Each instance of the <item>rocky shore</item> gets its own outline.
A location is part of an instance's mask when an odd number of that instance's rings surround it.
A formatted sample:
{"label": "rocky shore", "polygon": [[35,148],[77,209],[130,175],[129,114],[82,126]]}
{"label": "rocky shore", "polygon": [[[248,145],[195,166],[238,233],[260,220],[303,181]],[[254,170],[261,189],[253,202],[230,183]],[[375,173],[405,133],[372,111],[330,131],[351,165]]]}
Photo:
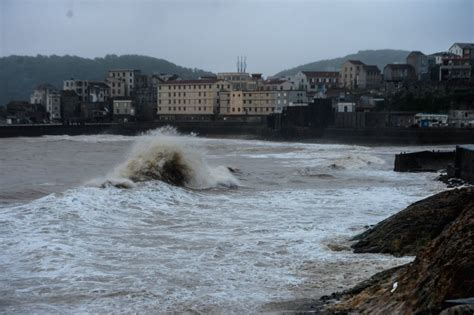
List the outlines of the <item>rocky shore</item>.
{"label": "rocky shore", "polygon": [[317,301],[308,302],[298,306],[294,305],[293,309],[297,309],[296,314],[432,314],[474,314],[474,187],[445,191],[415,203],[398,213],[379,223],[362,234],[355,237],[356,243],[352,245],[355,253],[385,253],[397,256],[417,256],[411,263],[381,272],[349,290],[323,297]]}

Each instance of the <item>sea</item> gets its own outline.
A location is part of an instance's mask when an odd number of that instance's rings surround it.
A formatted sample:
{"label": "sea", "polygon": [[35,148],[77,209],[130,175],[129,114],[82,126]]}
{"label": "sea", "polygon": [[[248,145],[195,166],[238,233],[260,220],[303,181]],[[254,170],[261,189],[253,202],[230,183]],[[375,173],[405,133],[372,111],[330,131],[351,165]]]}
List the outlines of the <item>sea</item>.
{"label": "sea", "polygon": [[447,188],[436,179],[437,173],[397,173],[393,171],[394,154],[429,149],[452,149],[448,146],[427,147],[375,146],[262,141],[243,138],[207,138],[192,134],[180,134],[172,128],[162,128],[137,136],[106,135],[58,136],[0,139],[0,313],[14,314],[123,313],[190,313],[243,314],[279,312],[278,302],[312,299],[346,289],[382,270],[410,262],[414,257],[397,258],[379,254],[354,254],[350,248],[352,237],[417,201]]}

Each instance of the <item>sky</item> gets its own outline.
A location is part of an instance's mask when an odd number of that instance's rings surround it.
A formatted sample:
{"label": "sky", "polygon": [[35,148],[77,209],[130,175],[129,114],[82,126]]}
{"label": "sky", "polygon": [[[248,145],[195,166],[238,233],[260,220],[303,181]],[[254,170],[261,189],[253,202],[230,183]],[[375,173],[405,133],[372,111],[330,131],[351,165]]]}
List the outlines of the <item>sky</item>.
{"label": "sky", "polygon": [[445,51],[455,42],[474,42],[474,0],[253,0],[177,0],[171,1],[123,0],[0,0],[0,56],[19,55],[74,55],[91,58],[104,56],[108,54],[141,54],[164,59],[185,67],[198,68],[215,72],[235,71],[237,55],[247,56],[247,72],[259,72],[268,75],[299,65],[323,59],[329,59],[368,49],[387,49],[421,50],[426,53]]}

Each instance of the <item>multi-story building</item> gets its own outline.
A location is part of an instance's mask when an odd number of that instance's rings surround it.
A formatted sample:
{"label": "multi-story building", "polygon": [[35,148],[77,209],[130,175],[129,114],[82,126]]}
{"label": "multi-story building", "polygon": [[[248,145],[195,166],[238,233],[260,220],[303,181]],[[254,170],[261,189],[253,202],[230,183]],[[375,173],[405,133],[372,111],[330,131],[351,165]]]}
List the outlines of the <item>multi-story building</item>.
{"label": "multi-story building", "polygon": [[429,78],[429,59],[426,55],[419,51],[412,51],[406,58],[406,63],[412,66],[414,69],[418,80],[425,80]]}
{"label": "multi-story building", "polygon": [[415,70],[412,65],[406,64],[387,64],[384,68],[383,73],[383,77],[385,82],[400,82],[409,80],[413,80],[417,78],[416,75]]}
{"label": "multi-story building", "polygon": [[175,115],[198,116],[211,116],[220,113],[223,108],[228,108],[229,104],[224,102],[230,102],[229,96],[223,96],[223,101],[221,104],[221,94],[225,94],[232,91],[232,83],[223,80],[213,79],[200,79],[198,80],[182,80],[165,82],[161,82],[158,86],[158,105],[157,114],[160,115],[160,119],[174,119]]}
{"label": "multi-story building", "polygon": [[135,108],[133,104],[133,100],[130,98],[118,98],[113,100],[113,111],[114,119],[120,121],[125,121],[123,122],[129,121],[134,119],[136,113],[135,112]]}
{"label": "multi-story building", "polygon": [[129,97],[133,96],[135,86],[138,78],[141,74],[140,70],[132,69],[116,69],[108,71],[108,75],[106,81],[110,88],[110,98],[125,97]]}
{"label": "multi-story building", "polygon": [[30,98],[30,104],[40,104],[44,106],[51,120],[57,120],[61,118],[61,98],[60,94],[56,88],[51,85],[47,84],[43,84],[38,86],[33,92]]}
{"label": "multi-story building", "polygon": [[474,43],[455,43],[449,48],[449,52],[458,56],[462,58],[470,59],[474,59]]}
{"label": "multi-story building", "polygon": [[428,56],[428,59],[430,66],[440,65],[443,63],[443,59],[450,58],[451,58],[457,55],[454,54],[449,52],[437,52],[439,53],[435,53]]}
{"label": "multi-story building", "polygon": [[300,90],[285,90],[281,91],[276,91],[276,101],[275,112],[280,113],[282,112],[284,108],[291,106],[304,106],[308,105],[308,100],[306,95],[306,91]]}
{"label": "multi-story building", "polygon": [[88,101],[88,91],[87,87],[88,85],[88,81],[86,80],[79,80],[72,79],[68,80],[64,80],[63,83],[63,90],[68,91],[74,91],[81,101]]}
{"label": "multi-story building", "polygon": [[[264,82],[261,73],[254,73],[250,74],[245,72],[228,72],[224,73],[217,73],[217,80],[222,80],[231,83],[233,90],[261,90]],[[211,79],[210,77],[204,79]]]}
{"label": "multi-story building", "polygon": [[443,59],[443,63],[439,68],[439,81],[456,80],[464,80],[462,81],[472,80],[472,76],[473,72],[472,70],[473,66],[471,64],[471,60],[467,58],[455,57],[453,58],[447,58]]}
{"label": "multi-story building", "polygon": [[358,60],[348,60],[344,62],[339,73],[339,81],[340,87],[351,89],[362,89],[378,87],[382,81],[382,77],[380,71],[377,66],[373,65],[367,65],[362,62]]}
{"label": "multi-story building", "polygon": [[83,102],[98,103],[106,101],[109,94],[109,86],[104,82],[95,81],[79,80],[71,79],[63,81],[63,90],[68,91],[74,91],[79,98]]}
{"label": "multi-story building", "polygon": [[283,90],[287,91],[296,89],[293,83],[287,80],[281,79],[270,79],[264,81],[262,87],[261,85],[261,90],[274,91],[279,91]]}

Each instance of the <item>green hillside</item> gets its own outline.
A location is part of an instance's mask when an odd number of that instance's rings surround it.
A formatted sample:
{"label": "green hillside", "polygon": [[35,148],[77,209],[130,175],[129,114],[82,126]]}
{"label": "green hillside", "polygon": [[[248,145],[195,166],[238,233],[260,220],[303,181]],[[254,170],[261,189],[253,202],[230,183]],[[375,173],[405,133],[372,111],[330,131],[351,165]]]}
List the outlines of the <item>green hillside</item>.
{"label": "green hillside", "polygon": [[40,83],[49,83],[58,88],[62,88],[63,80],[72,78],[90,80],[104,80],[108,70],[116,68],[124,69],[140,69],[144,74],[161,73],[177,74],[184,78],[196,78],[202,75],[209,75],[210,73],[202,70],[186,68],[179,66],[165,60],[151,57],[135,55],[126,55],[120,56],[112,55],[108,55],[103,58],[88,59],[75,56],[45,56],[39,55],[35,57],[29,56],[10,56],[0,58],[0,106],[5,104],[12,100],[28,100],[33,89]]}
{"label": "green hillside", "polygon": [[275,76],[293,75],[300,71],[338,71],[344,61],[352,59],[359,60],[367,64],[377,65],[382,72],[385,65],[391,63],[405,63],[409,51],[386,49],[382,50],[365,50],[352,54],[343,57],[318,61],[302,65],[286,70],[279,72]]}

